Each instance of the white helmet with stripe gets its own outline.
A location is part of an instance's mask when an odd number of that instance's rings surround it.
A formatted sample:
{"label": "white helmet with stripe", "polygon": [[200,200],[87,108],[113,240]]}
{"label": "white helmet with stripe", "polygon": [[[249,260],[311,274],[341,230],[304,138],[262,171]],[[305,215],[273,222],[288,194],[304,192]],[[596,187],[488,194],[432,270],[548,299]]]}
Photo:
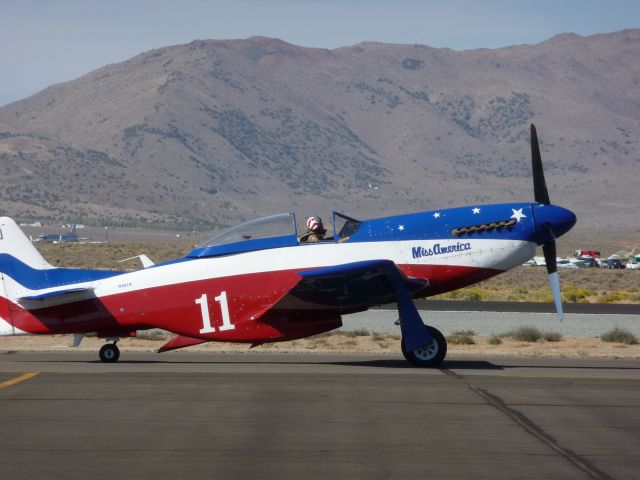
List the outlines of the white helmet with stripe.
{"label": "white helmet with stripe", "polygon": [[322,221],[320,217],[316,216],[312,216],[307,219],[306,225],[309,230],[315,232],[317,232],[322,229]]}

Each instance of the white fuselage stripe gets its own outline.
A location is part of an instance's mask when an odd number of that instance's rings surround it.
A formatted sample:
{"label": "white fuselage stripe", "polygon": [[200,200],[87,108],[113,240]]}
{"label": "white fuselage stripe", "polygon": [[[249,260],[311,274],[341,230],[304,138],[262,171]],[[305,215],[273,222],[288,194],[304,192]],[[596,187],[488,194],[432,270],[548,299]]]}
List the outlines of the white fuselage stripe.
{"label": "white fuselage stripe", "polygon": [[[292,270],[301,270],[376,259],[390,260],[400,265],[442,265],[507,270],[524,262],[533,257],[536,247],[535,243],[519,240],[471,240],[461,241],[443,239],[386,242],[347,243],[343,244],[328,243],[310,244],[274,249],[263,250],[173,263],[140,270],[96,281],[73,284],[78,287],[91,287],[95,289],[95,295],[99,297],[156,287],[224,277],[266,272]],[[16,298],[66,288],[58,287],[33,291],[28,289],[5,275],[5,287],[10,297]],[[439,252],[451,247],[452,253],[433,253],[435,244]]]}

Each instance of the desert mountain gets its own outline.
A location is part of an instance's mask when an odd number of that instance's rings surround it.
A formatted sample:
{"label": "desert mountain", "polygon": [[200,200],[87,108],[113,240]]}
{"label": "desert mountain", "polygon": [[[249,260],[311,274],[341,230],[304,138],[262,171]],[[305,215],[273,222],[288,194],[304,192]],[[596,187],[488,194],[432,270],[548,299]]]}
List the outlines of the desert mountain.
{"label": "desert mountain", "polygon": [[269,38],[256,37],[243,40],[206,40],[149,51],[124,62],[103,67],[73,81],[55,85],[28,98],[0,108],[0,213],[24,219],[66,219],[87,223],[144,225],[150,223],[220,226],[278,211],[327,216],[334,208],[357,218],[474,203],[532,200],[528,124],[537,123],[551,200],[577,212],[580,226],[627,230],[640,228],[640,29],[586,37],[566,33],[536,45],[460,51],[423,46],[368,43],[332,50],[305,48]]}

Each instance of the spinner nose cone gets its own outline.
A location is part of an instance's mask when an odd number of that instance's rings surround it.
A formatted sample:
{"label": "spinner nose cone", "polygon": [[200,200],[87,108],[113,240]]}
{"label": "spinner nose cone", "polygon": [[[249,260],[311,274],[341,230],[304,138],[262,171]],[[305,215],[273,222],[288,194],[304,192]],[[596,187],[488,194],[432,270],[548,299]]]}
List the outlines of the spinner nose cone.
{"label": "spinner nose cone", "polygon": [[576,224],[576,215],[571,211],[562,207],[551,205],[542,205],[540,204],[533,207],[537,236],[537,240],[540,245],[559,237],[569,231]]}

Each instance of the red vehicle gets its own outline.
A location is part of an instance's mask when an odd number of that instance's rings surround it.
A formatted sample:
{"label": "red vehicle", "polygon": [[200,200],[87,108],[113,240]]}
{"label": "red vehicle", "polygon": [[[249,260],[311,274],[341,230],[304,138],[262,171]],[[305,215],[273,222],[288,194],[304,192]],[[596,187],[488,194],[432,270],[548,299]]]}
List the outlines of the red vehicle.
{"label": "red vehicle", "polygon": [[590,250],[579,249],[574,251],[574,257],[578,258],[585,257],[597,258],[598,260],[600,257],[600,251]]}

